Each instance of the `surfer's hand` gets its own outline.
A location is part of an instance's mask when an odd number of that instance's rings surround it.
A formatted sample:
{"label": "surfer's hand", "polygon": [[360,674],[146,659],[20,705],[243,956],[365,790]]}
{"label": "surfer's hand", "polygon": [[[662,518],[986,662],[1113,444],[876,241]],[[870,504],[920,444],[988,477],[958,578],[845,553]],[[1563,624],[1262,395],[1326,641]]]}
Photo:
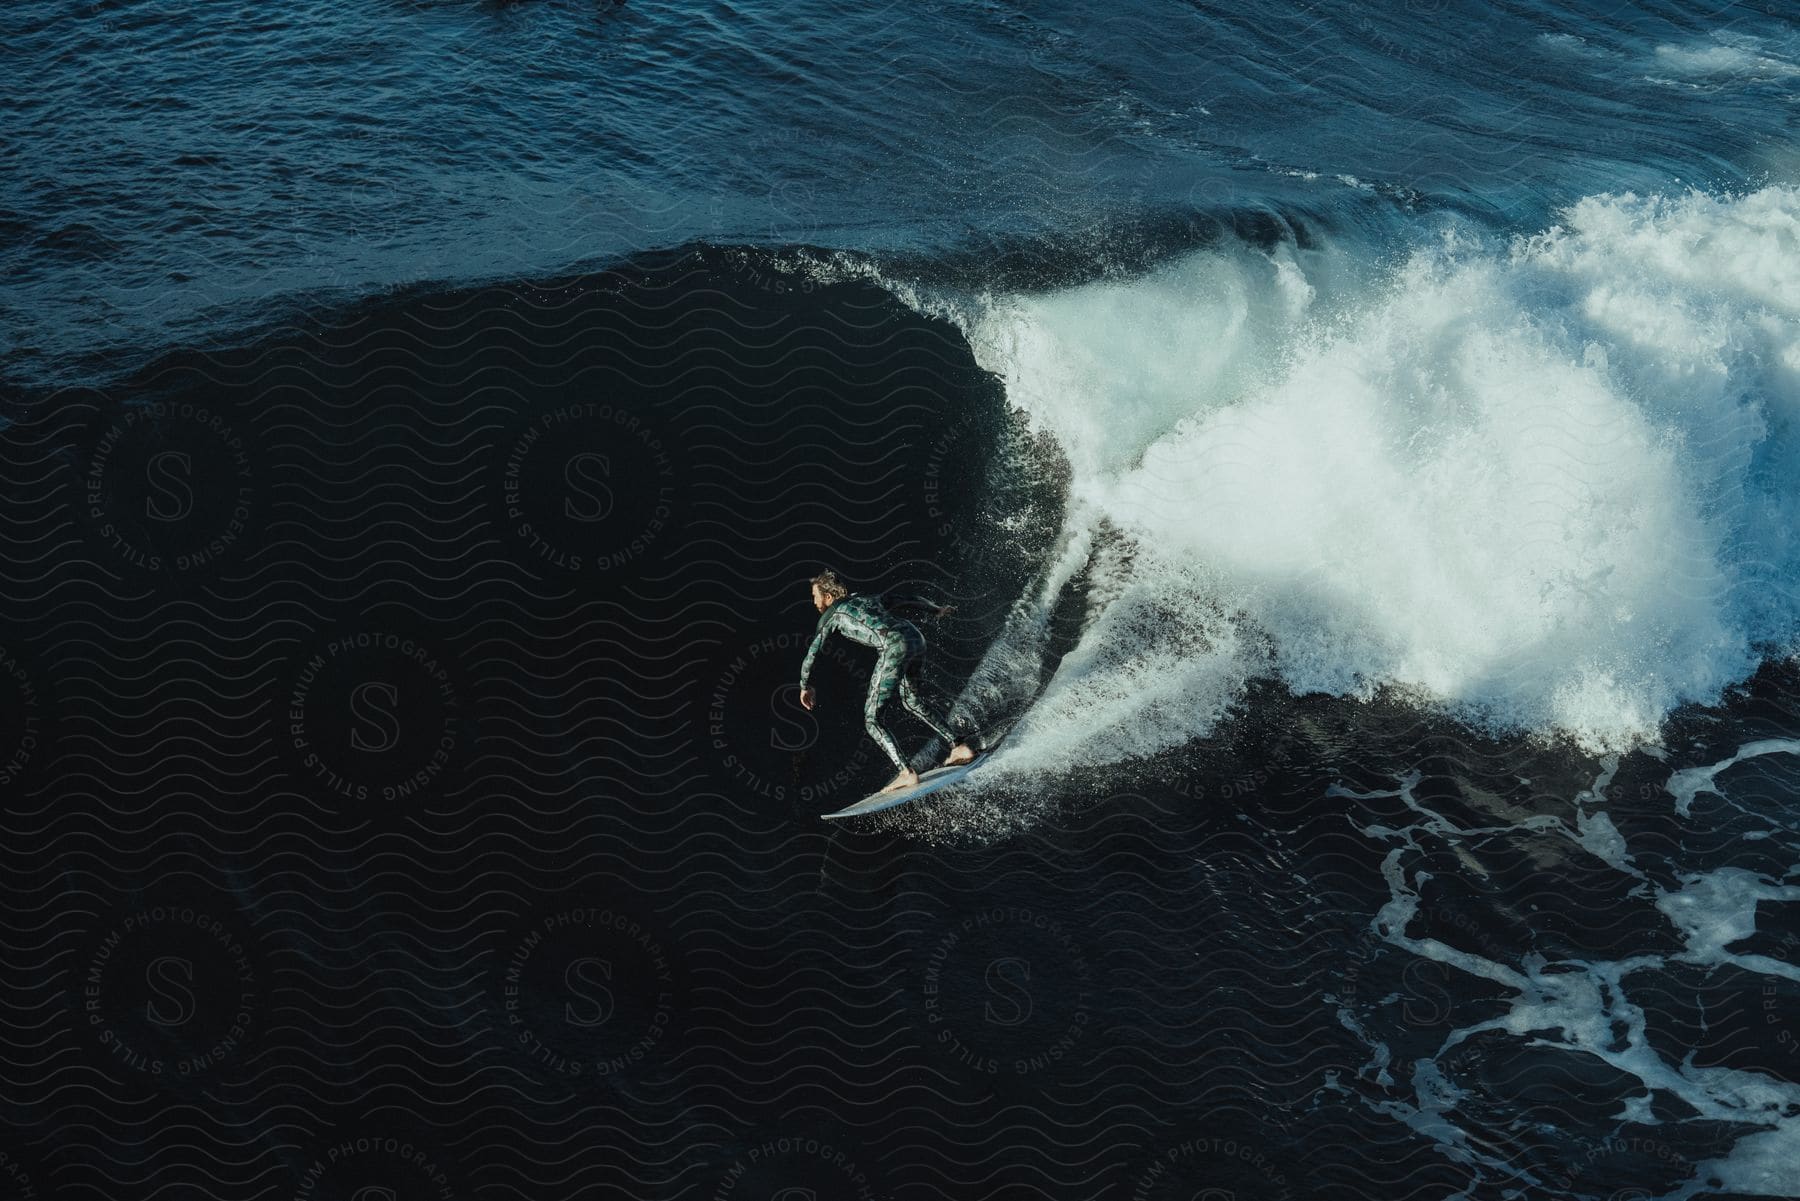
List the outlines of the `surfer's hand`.
{"label": "surfer's hand", "polygon": [[814,707],[815,699],[815,695],[812,689],[808,688],[803,688],[800,693],[800,702],[805,709],[810,710]]}
{"label": "surfer's hand", "polygon": [[936,617],[942,618],[955,610],[955,605],[946,605],[940,607],[937,611]]}

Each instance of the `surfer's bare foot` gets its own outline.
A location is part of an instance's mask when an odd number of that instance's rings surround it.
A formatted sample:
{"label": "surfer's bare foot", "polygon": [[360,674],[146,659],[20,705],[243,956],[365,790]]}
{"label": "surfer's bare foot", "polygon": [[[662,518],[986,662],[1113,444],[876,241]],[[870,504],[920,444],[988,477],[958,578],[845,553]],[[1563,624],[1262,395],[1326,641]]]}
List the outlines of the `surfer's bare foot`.
{"label": "surfer's bare foot", "polygon": [[945,766],[953,766],[971,762],[975,756],[975,752],[965,743],[959,743],[953,748],[945,762]]}
{"label": "surfer's bare foot", "polygon": [[900,772],[881,792],[883,794],[906,791],[919,785],[919,776],[917,772],[909,768]]}

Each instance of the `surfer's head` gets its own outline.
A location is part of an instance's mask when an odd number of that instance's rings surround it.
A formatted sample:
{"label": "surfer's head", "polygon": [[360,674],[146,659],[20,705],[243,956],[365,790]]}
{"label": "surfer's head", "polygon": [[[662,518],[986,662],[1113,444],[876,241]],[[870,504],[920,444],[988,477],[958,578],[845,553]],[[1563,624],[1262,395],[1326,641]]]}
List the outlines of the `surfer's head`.
{"label": "surfer's head", "polygon": [[848,588],[834,571],[828,569],[815,576],[811,582],[812,596],[816,609],[822,612],[832,604],[848,595]]}

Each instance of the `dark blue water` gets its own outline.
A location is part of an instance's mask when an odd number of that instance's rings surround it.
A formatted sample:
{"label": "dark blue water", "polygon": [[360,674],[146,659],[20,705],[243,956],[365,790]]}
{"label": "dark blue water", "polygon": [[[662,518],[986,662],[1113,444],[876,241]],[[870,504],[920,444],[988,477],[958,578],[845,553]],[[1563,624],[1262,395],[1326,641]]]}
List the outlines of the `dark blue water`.
{"label": "dark blue water", "polygon": [[1792,164],[1794,28],[1775,11],[1657,5],[1590,16],[1547,5],[1492,6],[1433,0],[1348,12],[1319,7],[908,5],[845,11],[839,6],[442,2],[213,7],[173,3],[15,4],[0,19],[6,50],[5,369],[16,378],[52,379],[266,319],[297,302],[362,296],[401,284],[524,276],[693,240],[983,256],[1003,245],[1047,243],[1076,258],[1100,255],[1161,214],[1242,209],[1310,217],[1373,235],[1391,235],[1420,212],[1444,207],[1516,228],[1535,228],[1555,206],[1601,190],[1741,187]]}
{"label": "dark blue water", "polygon": [[[888,7],[424,0],[267,6],[25,1],[0,12],[0,448],[6,484],[0,647],[0,887],[7,912],[0,1196],[291,1198],[1672,1198],[1800,1195],[1800,686],[1792,663],[1800,608],[1800,180],[1794,147],[1800,14],[1782,7],[1477,5],[1433,0],[1368,9],[921,3]],[[819,822],[891,775],[861,723],[868,656],[828,643],[806,713],[794,679],[814,620],[804,581],[827,564],[869,589],[905,584],[956,604],[924,631],[956,720],[1008,738],[968,785],[860,823]],[[903,726],[920,767],[942,754]]]}

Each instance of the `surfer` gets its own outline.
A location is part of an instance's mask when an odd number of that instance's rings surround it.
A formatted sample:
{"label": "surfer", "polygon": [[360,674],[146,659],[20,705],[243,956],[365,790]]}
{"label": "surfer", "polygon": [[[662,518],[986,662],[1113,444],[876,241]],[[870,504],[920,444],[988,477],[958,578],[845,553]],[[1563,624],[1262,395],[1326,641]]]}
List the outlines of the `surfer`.
{"label": "surfer", "polygon": [[946,724],[930,711],[918,694],[927,643],[917,627],[893,613],[893,609],[915,609],[942,617],[954,606],[940,606],[915,594],[893,591],[881,594],[851,594],[836,573],[826,569],[811,581],[812,600],[821,617],[801,668],[799,701],[810,711],[817,700],[808,683],[813,663],[826,637],[834,632],[879,652],[864,708],[866,730],[896,765],[899,773],[880,793],[901,792],[919,785],[919,776],[901,754],[892,735],[880,721],[880,711],[898,688],[903,707],[927,725],[952,747],[946,766],[968,763],[976,756],[971,746],[952,735]]}

